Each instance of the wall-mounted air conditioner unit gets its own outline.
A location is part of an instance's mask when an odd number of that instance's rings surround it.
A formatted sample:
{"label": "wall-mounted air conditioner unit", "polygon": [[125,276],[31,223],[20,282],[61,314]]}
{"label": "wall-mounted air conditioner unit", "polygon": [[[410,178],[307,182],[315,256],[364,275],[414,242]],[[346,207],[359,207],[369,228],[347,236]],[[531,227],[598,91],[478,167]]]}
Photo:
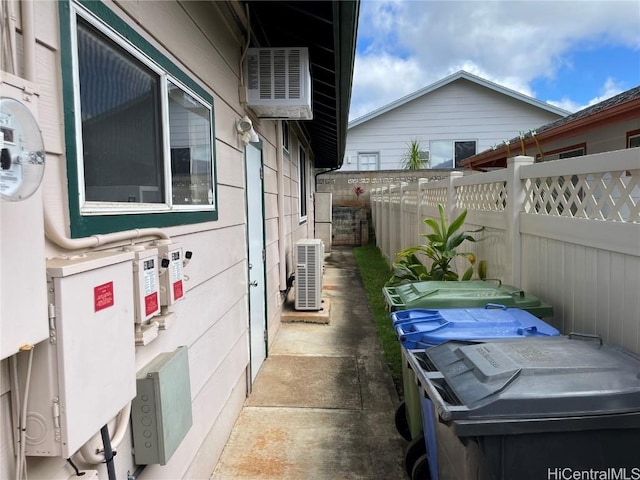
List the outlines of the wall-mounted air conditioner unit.
{"label": "wall-mounted air conditioner unit", "polygon": [[306,120],[311,120],[313,116],[311,102],[311,79],[309,65],[309,54],[307,48],[249,48],[243,65],[247,90],[247,104],[259,118]]}
{"label": "wall-mounted air conditioner unit", "polygon": [[295,310],[322,310],[322,281],[324,254],[324,247],[321,239],[306,239],[297,242],[295,251],[296,255],[295,292]]}

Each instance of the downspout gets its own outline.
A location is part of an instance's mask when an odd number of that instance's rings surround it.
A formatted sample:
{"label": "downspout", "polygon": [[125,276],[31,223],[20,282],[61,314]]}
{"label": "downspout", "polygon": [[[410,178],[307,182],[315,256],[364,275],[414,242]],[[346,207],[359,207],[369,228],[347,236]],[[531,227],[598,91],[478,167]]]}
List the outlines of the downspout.
{"label": "downspout", "polygon": [[276,121],[276,152],[277,168],[278,172],[277,177],[277,198],[278,218],[279,274],[279,289],[282,293],[287,290],[286,261],[286,254],[285,241],[286,233],[285,229],[284,206],[285,199],[284,190],[284,173],[283,136],[282,121]]}
{"label": "downspout", "polygon": [[25,79],[36,84],[37,79],[36,68],[36,48],[35,25],[35,16],[32,0],[24,0],[21,2],[22,14],[22,23],[23,45],[24,53],[23,57],[24,65],[24,71]]}

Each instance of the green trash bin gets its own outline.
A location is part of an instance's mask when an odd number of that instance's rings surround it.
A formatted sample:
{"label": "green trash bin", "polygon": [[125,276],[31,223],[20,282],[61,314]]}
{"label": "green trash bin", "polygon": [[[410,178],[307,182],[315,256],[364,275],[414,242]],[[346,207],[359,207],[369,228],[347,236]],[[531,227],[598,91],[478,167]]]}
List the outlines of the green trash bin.
{"label": "green trash bin", "polygon": [[552,307],[534,296],[514,286],[503,284],[498,280],[474,280],[470,281],[423,281],[383,288],[383,293],[390,311],[423,308],[437,309],[452,308],[465,308],[482,307],[488,303],[500,304],[507,307],[524,309],[538,318],[547,318],[552,316]]}

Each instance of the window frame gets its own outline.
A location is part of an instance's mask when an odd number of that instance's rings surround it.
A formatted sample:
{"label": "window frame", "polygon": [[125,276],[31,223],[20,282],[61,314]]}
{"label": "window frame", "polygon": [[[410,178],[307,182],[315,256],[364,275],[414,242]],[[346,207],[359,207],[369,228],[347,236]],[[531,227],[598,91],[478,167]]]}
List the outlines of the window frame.
{"label": "window frame", "polygon": [[[380,151],[357,151],[357,167],[358,171],[380,171]],[[365,170],[362,169],[361,156],[369,156],[375,154],[376,158],[375,168],[373,170],[369,169]]]}
{"label": "window frame", "polygon": [[283,152],[288,155],[290,150],[290,129],[289,122],[284,120],[282,122],[282,138]]}
{"label": "window frame", "polygon": [[307,176],[307,151],[301,143],[298,150],[298,178],[299,216],[299,224],[304,224],[307,220],[308,213],[307,206],[307,193],[308,189]]}
{"label": "window frame", "polygon": [[[437,139],[429,140],[429,164],[428,169],[452,169],[461,168],[460,163],[478,153],[478,139],[472,139],[468,138],[466,139]],[[433,152],[439,150],[432,147],[434,142],[447,142],[450,144],[451,152],[451,157],[452,167],[442,167],[433,165],[434,157]],[[475,153],[469,156],[459,160],[456,159],[456,143],[469,143],[473,142],[475,146]]]}
{"label": "window frame", "polygon": [[640,144],[636,146],[632,147],[631,145],[631,141],[636,139],[640,139],[640,129],[636,129],[638,130],[633,130],[626,133],[626,143],[625,148],[635,148],[640,147]]}
{"label": "window frame", "polygon": [[[114,12],[101,2],[63,0],[59,2],[61,63],[69,207],[71,237],[76,238],[137,228],[162,227],[217,221],[219,213],[217,185],[215,138],[215,108],[213,96],[209,93]],[[79,120],[80,110],[77,79],[77,15],[105,35],[137,60],[142,62],[161,77],[162,111],[159,119],[163,128],[161,142],[163,146],[161,170],[164,176],[163,203],[150,204],[136,203],[134,208],[121,202],[96,202],[84,206],[84,170],[82,166],[82,132]],[[169,127],[167,90],[169,81],[197,100],[210,111],[211,172],[213,196],[213,205],[172,205],[168,196],[172,180],[169,150]]]}
{"label": "window frame", "polygon": [[[544,153],[544,161],[552,161],[567,158],[572,158],[578,156],[583,156],[587,154],[587,143],[581,143],[552,150]],[[579,150],[583,151],[580,155],[562,156],[562,155],[576,152]],[[536,162],[542,161],[539,152],[536,156]]]}

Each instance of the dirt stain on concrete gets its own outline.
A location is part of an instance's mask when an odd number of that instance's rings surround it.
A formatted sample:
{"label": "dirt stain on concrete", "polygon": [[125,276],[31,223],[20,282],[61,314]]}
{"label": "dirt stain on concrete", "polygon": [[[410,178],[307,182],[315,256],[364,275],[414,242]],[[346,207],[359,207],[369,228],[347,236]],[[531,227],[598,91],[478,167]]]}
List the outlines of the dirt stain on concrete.
{"label": "dirt stain on concrete", "polygon": [[236,469],[239,478],[247,478],[252,479],[265,478],[302,478],[300,468],[293,463],[287,460],[288,443],[290,439],[286,430],[278,428],[268,428],[257,435],[253,444],[247,446],[249,450],[241,457]]}

